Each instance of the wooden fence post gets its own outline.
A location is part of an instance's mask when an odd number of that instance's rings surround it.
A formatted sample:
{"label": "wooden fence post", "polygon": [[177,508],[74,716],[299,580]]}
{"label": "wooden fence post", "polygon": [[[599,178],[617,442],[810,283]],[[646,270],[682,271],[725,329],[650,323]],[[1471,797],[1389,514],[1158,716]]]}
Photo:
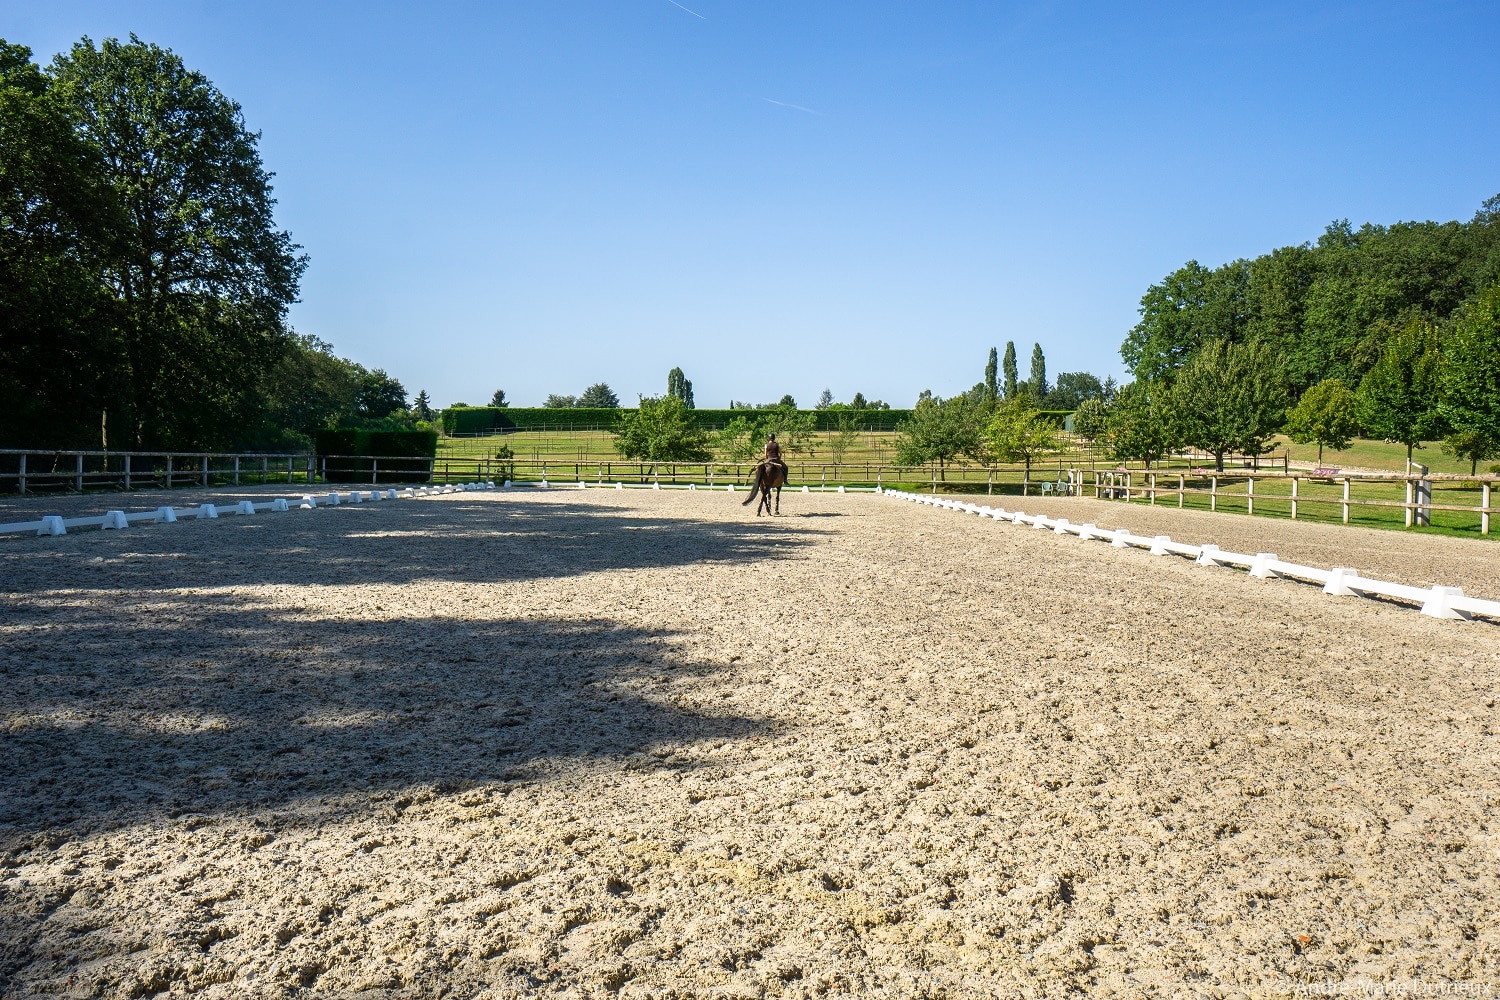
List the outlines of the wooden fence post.
{"label": "wooden fence post", "polygon": [[1217,485],[1217,476],[1213,476],[1211,479],[1210,502],[1210,511],[1216,511]]}
{"label": "wooden fence post", "polygon": [[1253,515],[1254,509],[1254,480],[1253,476],[1247,478],[1247,515]]}
{"label": "wooden fence post", "polygon": [[1177,505],[1180,509],[1184,506],[1185,488],[1185,474],[1179,472],[1179,483],[1177,499]]}
{"label": "wooden fence post", "polygon": [[1405,497],[1404,520],[1404,526],[1408,528],[1412,526],[1413,520],[1413,485],[1411,480],[1407,479],[1405,483]]}
{"label": "wooden fence post", "polygon": [[171,489],[172,485],[173,467],[173,457],[169,453],[165,458],[165,488]]}
{"label": "wooden fence post", "polygon": [[1148,475],[1148,493],[1149,505],[1155,506],[1156,499],[1157,473],[1151,471]]}
{"label": "wooden fence post", "polygon": [[78,492],[82,494],[84,487],[84,459],[81,453],[76,456],[76,483]]}
{"label": "wooden fence post", "polygon": [[131,488],[132,474],[131,459],[131,455],[127,454],[123,458],[124,464],[124,486],[128,492]]}
{"label": "wooden fence post", "polygon": [[1296,520],[1297,518],[1299,479],[1294,476],[1291,481],[1291,519]]}
{"label": "wooden fence post", "polygon": [[1490,504],[1490,498],[1491,488],[1490,483],[1487,481],[1482,484],[1481,511],[1481,533],[1485,535],[1489,534]]}
{"label": "wooden fence post", "polygon": [[23,495],[26,493],[26,454],[19,455],[18,475],[19,493]]}
{"label": "wooden fence post", "polygon": [[201,482],[204,487],[209,486],[209,456],[205,453],[202,457],[201,470]]}
{"label": "wooden fence post", "polygon": [[240,456],[235,454],[233,465],[233,483],[238,486],[240,483]]}
{"label": "wooden fence post", "polygon": [[1350,478],[1346,477],[1342,481],[1342,523],[1348,524],[1350,520]]}

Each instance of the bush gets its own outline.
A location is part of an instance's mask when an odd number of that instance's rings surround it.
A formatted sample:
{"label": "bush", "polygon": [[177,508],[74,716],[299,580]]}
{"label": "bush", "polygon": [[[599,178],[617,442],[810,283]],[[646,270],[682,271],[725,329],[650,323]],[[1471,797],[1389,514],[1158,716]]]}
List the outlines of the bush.
{"label": "bush", "polygon": [[[483,435],[509,430],[550,428],[560,430],[595,428],[618,431],[623,415],[635,409],[573,407],[565,408],[465,407],[455,404],[442,412],[442,432],[448,435]],[[838,430],[840,414],[853,414],[858,430],[894,431],[899,422],[911,416],[911,410],[830,410],[797,412],[813,416],[817,431]],[[693,426],[705,430],[723,429],[737,418],[760,419],[764,411],[741,409],[692,409],[689,413]]]}

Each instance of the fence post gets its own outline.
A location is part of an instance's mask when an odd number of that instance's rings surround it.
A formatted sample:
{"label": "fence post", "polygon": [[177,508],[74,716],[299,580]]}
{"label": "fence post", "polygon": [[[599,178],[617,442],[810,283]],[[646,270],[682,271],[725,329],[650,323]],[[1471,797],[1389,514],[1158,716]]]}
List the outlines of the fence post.
{"label": "fence post", "polygon": [[1149,483],[1148,494],[1149,504],[1155,506],[1156,496],[1157,473],[1152,472],[1148,474],[1149,476]]}
{"label": "fence post", "polygon": [[1216,511],[1217,485],[1217,475],[1211,477],[1210,506],[1210,511]]}
{"label": "fence post", "polygon": [[1253,476],[1247,478],[1247,514],[1253,515],[1254,509],[1254,480]]}
{"label": "fence post", "polygon": [[131,457],[128,453],[123,456],[124,482],[125,488],[128,492],[131,488],[132,474],[131,461]]}
{"label": "fence post", "polygon": [[378,457],[372,456],[372,477],[371,481],[372,485],[378,483]]}
{"label": "fence post", "polygon": [[1348,524],[1350,519],[1350,479],[1346,476],[1342,481],[1342,523]]}
{"label": "fence post", "polygon": [[209,456],[205,453],[202,457],[201,472],[201,480],[202,486],[207,487],[209,484]]}
{"label": "fence post", "polygon": [[172,455],[168,454],[165,461],[165,488],[171,489],[172,485],[173,467],[173,459]]}
{"label": "fence post", "polygon": [[82,494],[84,487],[84,459],[81,453],[76,456],[76,483],[78,492]]}
{"label": "fence post", "polygon": [[269,456],[261,456],[261,482],[263,486],[268,481],[269,471]]}
{"label": "fence post", "polygon": [[18,475],[19,493],[23,495],[26,493],[26,455],[22,453],[19,457]]}
{"label": "fence post", "polygon": [[240,455],[234,455],[233,476],[233,481],[237,487],[240,483]]}
{"label": "fence post", "polygon": [[1291,519],[1296,520],[1297,516],[1299,485],[1299,477],[1293,477],[1291,483]]}
{"label": "fence post", "polygon": [[1181,509],[1184,505],[1185,487],[1185,473],[1179,473],[1178,502],[1177,506]]}
{"label": "fence post", "polygon": [[1491,490],[1490,483],[1486,481],[1482,485],[1481,516],[1481,534],[1487,535],[1489,533],[1490,501],[1490,494]]}
{"label": "fence post", "polygon": [[1411,480],[1407,479],[1405,483],[1405,497],[1404,520],[1404,526],[1408,528],[1412,526],[1413,520],[1413,485]]}

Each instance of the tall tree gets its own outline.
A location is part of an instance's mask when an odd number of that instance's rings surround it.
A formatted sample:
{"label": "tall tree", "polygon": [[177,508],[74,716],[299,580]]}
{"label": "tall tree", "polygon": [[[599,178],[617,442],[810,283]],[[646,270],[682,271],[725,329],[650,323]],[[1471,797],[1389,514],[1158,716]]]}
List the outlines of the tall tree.
{"label": "tall tree", "polygon": [[1049,390],[1046,373],[1046,362],[1040,343],[1035,343],[1032,351],[1030,363],[1030,377],[1028,381],[1028,386],[1031,393],[1038,401],[1044,399]]}
{"label": "tall tree", "polygon": [[1367,429],[1376,436],[1400,442],[1406,446],[1408,464],[1416,447],[1443,434],[1444,422],[1439,403],[1444,380],[1437,330],[1433,324],[1419,317],[1415,317],[1386,342],[1379,359],[1362,380],[1358,389],[1362,421]]}
{"label": "tall tree", "polygon": [[1037,459],[1060,449],[1059,430],[1037,408],[1031,396],[1026,393],[1021,393],[998,406],[984,429],[984,435],[988,449],[994,457],[1003,462],[1024,464],[1023,495],[1028,489],[1032,464]]}
{"label": "tall tree", "polygon": [[619,399],[607,383],[601,382],[588,387],[577,399],[577,406],[582,407],[614,409],[619,407]]}
{"label": "tall tree", "polygon": [[1172,391],[1163,383],[1154,383],[1138,380],[1121,388],[1109,406],[1106,424],[1110,456],[1119,461],[1142,461],[1149,465],[1166,457],[1179,446],[1180,439]]}
{"label": "tall tree", "polygon": [[815,407],[818,410],[826,410],[835,403],[830,388],[825,388],[821,393]]}
{"label": "tall tree", "polygon": [[667,395],[682,401],[687,409],[694,409],[693,389],[691,381],[686,378],[684,372],[680,367],[675,367],[668,374]]}
{"label": "tall tree", "polygon": [[543,408],[573,408],[577,406],[578,402],[576,397],[572,395],[560,394],[549,394],[546,398],[543,404]]}
{"label": "tall tree", "polygon": [[414,416],[418,419],[424,421],[432,421],[434,414],[430,402],[430,398],[425,389],[421,389],[414,400],[412,410]]}
{"label": "tall tree", "polygon": [[1172,390],[1174,408],[1186,443],[1214,455],[1216,470],[1223,471],[1225,455],[1233,451],[1259,455],[1282,422],[1285,404],[1283,375],[1269,347],[1258,344],[1234,344],[1219,340],[1207,341],[1180,370]]}
{"label": "tall tree", "polygon": [[919,397],[910,417],[898,425],[897,464],[914,466],[936,461],[941,475],[945,475],[946,465],[959,456],[966,455],[976,459],[982,459],[984,423],[989,413],[988,407],[971,394],[963,394],[946,399],[934,396],[926,389]]}
{"label": "tall tree", "polygon": [[623,410],[616,433],[616,449],[627,458],[653,462],[702,462],[711,458],[707,433],[695,426],[690,409],[680,397],[672,395],[659,397],[641,397],[637,410]]}
{"label": "tall tree", "polygon": [[253,419],[262,380],[288,346],[283,318],[296,296],[306,259],[274,221],[270,177],[261,164],[256,135],[246,129],[239,106],[170,51],[132,37],[127,44],[110,38],[97,48],[86,38],[54,61],[49,70],[58,99],[81,138],[100,153],[103,179],[123,211],[109,254],[103,258],[102,279],[116,301],[124,369],[124,405],[136,445],[228,444]]}
{"label": "tall tree", "polygon": [[496,389],[488,406],[496,408],[508,408],[509,404],[506,398],[505,390],[501,389]]}
{"label": "tall tree", "polygon": [[1471,452],[1477,454],[1484,442],[1500,442],[1500,281],[1490,286],[1460,311],[1453,328],[1453,342],[1440,372],[1443,389],[1442,414],[1457,432],[1466,436]]}
{"label": "tall tree", "polygon": [[1322,465],[1324,448],[1343,449],[1348,447],[1358,429],[1358,401],[1355,393],[1337,379],[1327,379],[1308,389],[1295,406],[1287,412],[1285,430],[1289,437],[1296,443],[1316,443],[1318,447],[1318,464]]}
{"label": "tall tree", "polygon": [[1045,400],[1048,408],[1058,410],[1075,410],[1086,400],[1091,399],[1103,400],[1105,393],[1104,385],[1097,377],[1087,372],[1061,372],[1057,377],[1055,384]]}
{"label": "tall tree", "polygon": [[991,346],[985,368],[984,383],[988,397],[992,400],[998,398],[999,393],[998,354],[996,347]]}
{"label": "tall tree", "polygon": [[1017,355],[1013,341],[1008,341],[1004,352],[1003,369],[1004,381],[1003,385],[1004,397],[1008,399],[1014,397],[1018,390],[1018,372]]}
{"label": "tall tree", "polygon": [[96,149],[79,138],[48,80],[31,60],[29,48],[0,41],[0,443],[11,446],[99,447],[110,408],[122,424],[116,398],[120,372],[113,302],[98,277],[122,219],[112,191],[103,183],[103,165]]}

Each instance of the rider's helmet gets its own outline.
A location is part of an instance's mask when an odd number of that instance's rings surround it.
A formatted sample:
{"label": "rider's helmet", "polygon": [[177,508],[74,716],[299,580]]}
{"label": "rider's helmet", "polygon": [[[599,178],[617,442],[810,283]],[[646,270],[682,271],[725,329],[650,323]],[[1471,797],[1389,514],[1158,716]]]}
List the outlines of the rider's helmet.
{"label": "rider's helmet", "polygon": [[773,442],[777,439],[774,433],[769,434],[769,440]]}

